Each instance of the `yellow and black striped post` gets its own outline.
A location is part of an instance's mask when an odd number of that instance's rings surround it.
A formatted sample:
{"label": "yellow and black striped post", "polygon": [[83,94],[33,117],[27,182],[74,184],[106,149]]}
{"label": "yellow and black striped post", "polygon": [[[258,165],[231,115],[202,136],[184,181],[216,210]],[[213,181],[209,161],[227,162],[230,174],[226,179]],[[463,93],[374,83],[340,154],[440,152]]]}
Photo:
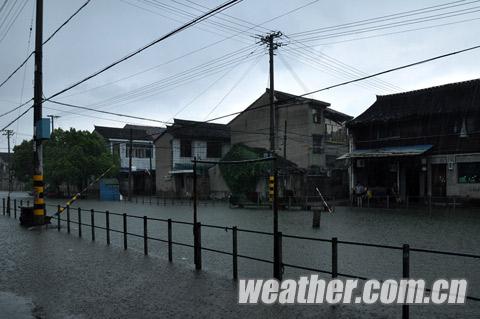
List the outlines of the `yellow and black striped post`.
{"label": "yellow and black striped post", "polygon": [[33,209],[34,221],[35,224],[40,225],[44,224],[45,218],[45,209],[44,188],[44,184],[43,175],[33,175],[34,197],[34,205]]}
{"label": "yellow and black striped post", "polygon": [[275,177],[273,176],[269,176],[269,201],[272,202],[273,202],[274,196],[274,185]]}

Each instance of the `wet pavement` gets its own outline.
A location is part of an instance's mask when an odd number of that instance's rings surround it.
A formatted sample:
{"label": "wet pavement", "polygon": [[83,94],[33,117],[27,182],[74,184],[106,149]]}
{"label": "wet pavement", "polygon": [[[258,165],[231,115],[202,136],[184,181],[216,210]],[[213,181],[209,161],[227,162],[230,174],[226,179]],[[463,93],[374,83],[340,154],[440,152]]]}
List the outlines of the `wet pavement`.
{"label": "wet pavement", "polygon": [[[399,306],[263,306],[239,306],[236,302],[237,294],[235,281],[231,280],[231,256],[203,251],[204,272],[193,271],[192,248],[175,246],[173,264],[167,263],[166,244],[149,241],[149,257],[143,257],[143,239],[129,236],[129,250],[123,251],[121,234],[112,233],[112,246],[106,247],[104,230],[96,229],[96,243],[91,242],[90,228],[83,225],[83,239],[78,239],[78,225],[71,224],[72,234],[67,235],[64,222],[60,233],[53,228],[43,232],[22,230],[17,225],[17,221],[1,216],[0,221],[0,240],[4,245],[0,252],[1,279],[0,292],[17,296],[28,305],[31,299],[32,309],[41,318],[85,318],[230,317],[308,317],[339,318],[400,318]],[[280,229],[285,234],[326,238],[337,237],[341,240],[361,241],[399,246],[408,242],[412,247],[480,254],[480,211],[438,211],[432,214],[421,211],[381,210],[355,209],[338,207],[335,214],[323,216],[320,230],[311,229],[311,212],[280,212]],[[374,248],[340,245],[339,250],[339,271],[371,278],[399,278],[401,273],[401,251],[391,251]],[[467,278],[469,282],[469,295],[480,295],[479,260],[412,253],[411,277],[431,279],[442,278]],[[231,209],[227,206],[216,204],[199,206],[199,220],[204,223],[267,231],[271,231],[271,211]],[[132,215],[190,221],[192,209],[189,205],[159,205],[81,201],[76,205],[119,213],[127,212]],[[330,247],[328,243],[310,242],[284,238],[284,262],[330,270]],[[480,318],[480,302],[469,302],[464,306],[411,306],[411,318]],[[271,240],[269,236],[239,232],[239,253],[260,258],[271,259]],[[231,252],[231,233],[221,229],[206,229],[202,230],[202,246]],[[239,259],[239,278],[270,278],[272,265]],[[192,230],[190,225],[174,224],[174,240],[187,243],[192,243]],[[161,222],[150,222],[149,236],[166,239],[166,224]],[[129,232],[143,234],[143,224],[141,219],[129,219]],[[306,271],[285,268],[285,278],[306,275]],[[111,228],[121,229],[121,218],[111,217]],[[34,265],[47,274],[43,277],[33,277]],[[104,226],[104,215],[96,214],[95,225]],[[82,222],[90,223],[90,213],[83,212]],[[71,218],[75,221],[77,216],[72,211]]]}

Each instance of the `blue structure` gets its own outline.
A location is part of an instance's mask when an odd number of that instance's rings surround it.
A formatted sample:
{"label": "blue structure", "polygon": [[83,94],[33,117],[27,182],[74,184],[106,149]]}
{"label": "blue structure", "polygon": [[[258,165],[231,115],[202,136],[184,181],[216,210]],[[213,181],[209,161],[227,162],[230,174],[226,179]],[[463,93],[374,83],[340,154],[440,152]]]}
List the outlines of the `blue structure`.
{"label": "blue structure", "polygon": [[113,178],[105,178],[100,181],[100,200],[103,201],[119,201],[120,199],[119,183],[117,179]]}

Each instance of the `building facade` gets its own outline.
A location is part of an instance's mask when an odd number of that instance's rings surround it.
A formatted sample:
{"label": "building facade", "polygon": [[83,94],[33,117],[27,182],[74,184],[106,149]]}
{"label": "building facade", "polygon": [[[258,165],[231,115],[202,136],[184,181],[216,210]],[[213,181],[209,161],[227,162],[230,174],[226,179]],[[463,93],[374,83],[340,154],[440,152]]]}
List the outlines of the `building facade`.
{"label": "building facade", "polygon": [[[230,144],[230,130],[227,125],[220,124],[190,121],[178,119],[174,119],[174,124],[167,127],[165,131],[155,139],[155,145],[157,162],[156,179],[156,185],[157,193],[168,196],[183,197],[191,197],[193,188],[193,159],[217,162],[228,152]],[[197,179],[198,177],[198,189],[201,196],[206,197],[210,196],[210,184],[208,174],[208,169],[214,164],[198,164]]]}
{"label": "building facade", "polygon": [[397,196],[399,201],[421,199],[430,197],[434,200],[452,196],[459,197],[480,198],[480,80],[477,79],[392,95],[378,96],[376,101],[362,114],[347,124],[350,134],[350,152],[339,158],[350,161],[350,188],[359,183],[367,186],[378,194]]}
{"label": "building facade", "polygon": [[[339,195],[347,192],[347,169],[335,160],[348,150],[347,134],[344,123],[352,118],[352,117],[329,108],[330,104],[322,101],[297,96],[275,90],[275,142],[277,154],[285,159],[294,163],[305,172],[305,188],[302,192],[309,194],[316,194],[315,187],[319,186],[326,193]],[[241,144],[256,148],[270,149],[269,131],[270,123],[269,96],[269,89],[245,110],[230,122],[232,145]],[[291,188],[286,184],[286,189]],[[295,193],[299,193],[298,188]]]}
{"label": "building facade", "polygon": [[111,152],[119,157],[120,161],[120,172],[119,176],[120,190],[122,194],[128,195],[128,184],[130,161],[130,140],[132,143],[132,150],[131,155],[132,159],[132,186],[133,194],[142,195],[149,195],[155,193],[155,180],[156,160],[153,141],[157,136],[163,132],[164,128],[126,125],[123,128],[95,126],[94,132],[95,132],[104,138]]}

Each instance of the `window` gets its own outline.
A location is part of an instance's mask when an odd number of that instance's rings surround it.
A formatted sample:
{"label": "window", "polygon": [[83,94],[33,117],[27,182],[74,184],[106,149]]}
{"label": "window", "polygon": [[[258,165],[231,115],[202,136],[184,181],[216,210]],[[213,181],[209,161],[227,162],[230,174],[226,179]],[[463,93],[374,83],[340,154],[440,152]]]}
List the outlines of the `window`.
{"label": "window", "polygon": [[[151,153],[152,146],[151,145],[139,144],[133,144],[132,149],[132,158],[149,158],[149,157]],[[126,144],[126,148],[125,153],[127,158],[129,158],[130,154],[130,144]]]}
{"label": "window", "polygon": [[322,113],[315,109],[313,109],[312,112],[313,119],[313,123],[320,124],[322,121],[321,114]]}
{"label": "window", "polygon": [[323,137],[322,135],[314,134],[313,136],[312,134],[312,139],[313,153],[316,154],[320,154],[323,152],[322,141]]}
{"label": "window", "polygon": [[191,140],[181,140],[180,143],[180,157],[192,157],[192,144]]}
{"label": "window", "polygon": [[207,158],[221,158],[222,156],[222,144],[219,142],[207,142]]}
{"label": "window", "polygon": [[457,163],[458,177],[458,183],[480,183],[480,162],[473,162],[469,163]]}
{"label": "window", "polygon": [[114,143],[112,146],[112,152],[114,156],[119,156],[120,154],[120,144],[118,143]]}

